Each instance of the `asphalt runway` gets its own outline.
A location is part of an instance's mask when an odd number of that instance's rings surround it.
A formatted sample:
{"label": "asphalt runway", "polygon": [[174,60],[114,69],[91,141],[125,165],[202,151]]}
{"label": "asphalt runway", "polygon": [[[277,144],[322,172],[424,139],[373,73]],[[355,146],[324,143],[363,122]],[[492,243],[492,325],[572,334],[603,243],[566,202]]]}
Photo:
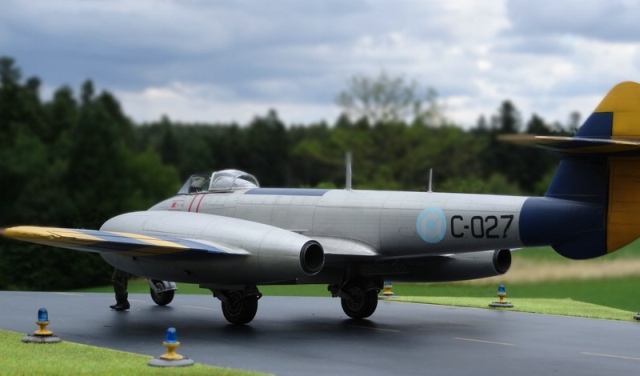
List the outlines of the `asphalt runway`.
{"label": "asphalt runway", "polygon": [[131,294],[132,309],[128,312],[117,312],[107,309],[113,298],[111,294],[31,292],[0,292],[0,328],[23,333],[34,332],[38,308],[48,308],[51,323],[49,328],[64,340],[155,356],[166,352],[162,345],[166,329],[175,326],[181,346],[177,352],[200,363],[272,373],[278,375],[471,375],[539,375],[543,374],[616,375],[637,374],[640,369],[640,323],[551,316],[506,311],[475,309],[381,301],[375,314],[368,320],[350,320],[343,314],[339,299],[298,297],[262,297],[256,319],[247,326],[230,325],[223,318],[219,302],[205,295],[179,295],[166,307],[155,306],[148,295]]}

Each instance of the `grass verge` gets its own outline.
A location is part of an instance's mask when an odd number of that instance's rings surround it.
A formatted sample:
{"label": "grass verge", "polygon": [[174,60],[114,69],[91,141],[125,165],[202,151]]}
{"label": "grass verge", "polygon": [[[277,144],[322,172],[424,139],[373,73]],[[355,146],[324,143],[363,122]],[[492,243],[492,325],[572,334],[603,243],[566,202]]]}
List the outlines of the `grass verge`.
{"label": "grass verge", "polygon": [[420,303],[454,306],[506,310],[544,314],[616,320],[627,321],[633,321],[634,312],[611,308],[599,305],[581,302],[568,299],[506,299],[515,306],[512,308],[489,308],[488,304],[498,299],[477,298],[467,297],[413,297],[409,296],[405,297],[392,298],[392,300],[401,302]]}
{"label": "grass verge", "polygon": [[184,367],[161,368],[148,366],[147,362],[153,357],[62,341],[56,344],[37,344],[20,342],[24,334],[0,330],[0,352],[1,366],[0,373],[4,375],[79,375],[156,375],[161,374],[182,375],[202,375],[225,376],[230,375],[253,376],[266,374],[234,369],[209,366],[200,364]]}

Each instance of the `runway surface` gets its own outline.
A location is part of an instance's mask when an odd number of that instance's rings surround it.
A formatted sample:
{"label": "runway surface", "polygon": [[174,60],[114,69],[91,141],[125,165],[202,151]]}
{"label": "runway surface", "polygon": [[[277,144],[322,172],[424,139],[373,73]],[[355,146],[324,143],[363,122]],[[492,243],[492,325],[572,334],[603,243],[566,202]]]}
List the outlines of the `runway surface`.
{"label": "runway surface", "polygon": [[283,375],[471,375],[539,375],[543,374],[624,375],[637,374],[640,369],[640,323],[551,316],[505,311],[475,309],[381,301],[375,314],[368,320],[350,320],[343,314],[338,298],[262,297],[256,319],[247,326],[230,325],[223,318],[219,302],[205,295],[177,295],[170,307],[156,307],[148,295],[131,294],[132,309],[128,312],[117,312],[107,309],[113,298],[111,294],[31,292],[0,292],[0,329],[29,333],[37,329],[35,322],[39,308],[47,307],[51,321],[50,328],[64,340],[155,356],[165,353],[162,344],[167,327],[176,327],[181,345],[178,352],[200,363],[246,369]]}

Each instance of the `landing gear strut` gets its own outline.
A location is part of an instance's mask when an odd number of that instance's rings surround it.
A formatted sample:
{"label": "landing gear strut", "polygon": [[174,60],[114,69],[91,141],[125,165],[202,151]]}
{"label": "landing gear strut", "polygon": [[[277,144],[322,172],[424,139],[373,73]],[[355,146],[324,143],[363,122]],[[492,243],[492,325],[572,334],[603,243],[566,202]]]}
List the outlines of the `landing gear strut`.
{"label": "landing gear strut", "polygon": [[328,289],[331,291],[333,296],[341,298],[341,306],[346,315],[354,319],[363,319],[372,315],[376,310],[378,302],[378,294],[381,288],[374,281],[361,280],[356,281],[350,281],[339,287],[336,285],[330,285]]}

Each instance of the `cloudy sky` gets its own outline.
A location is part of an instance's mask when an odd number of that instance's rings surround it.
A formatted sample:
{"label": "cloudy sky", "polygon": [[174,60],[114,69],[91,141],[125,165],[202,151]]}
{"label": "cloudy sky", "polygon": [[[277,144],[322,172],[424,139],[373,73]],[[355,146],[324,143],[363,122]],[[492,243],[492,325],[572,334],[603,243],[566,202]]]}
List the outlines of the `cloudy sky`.
{"label": "cloudy sky", "polygon": [[464,0],[427,1],[321,0],[220,1],[210,0],[78,0],[3,0],[0,10],[0,56],[13,56],[25,77],[38,76],[44,82],[43,97],[64,84],[77,89],[84,80],[91,78],[97,88],[114,92],[128,115],[138,122],[158,120],[164,113],[174,121],[235,122],[244,123],[274,107],[287,123],[310,123],[323,119],[333,123],[339,111],[334,100],[352,76],[359,74],[376,76],[384,69],[388,74],[417,80],[422,86],[435,88],[444,104],[447,118],[466,127],[474,124],[480,114],[492,115],[504,99],[511,99],[527,120],[535,112],[548,121],[566,122],[571,110],[587,115],[614,84],[626,80],[640,80],[640,2],[629,0],[554,0],[548,1],[504,0],[486,1]]}

